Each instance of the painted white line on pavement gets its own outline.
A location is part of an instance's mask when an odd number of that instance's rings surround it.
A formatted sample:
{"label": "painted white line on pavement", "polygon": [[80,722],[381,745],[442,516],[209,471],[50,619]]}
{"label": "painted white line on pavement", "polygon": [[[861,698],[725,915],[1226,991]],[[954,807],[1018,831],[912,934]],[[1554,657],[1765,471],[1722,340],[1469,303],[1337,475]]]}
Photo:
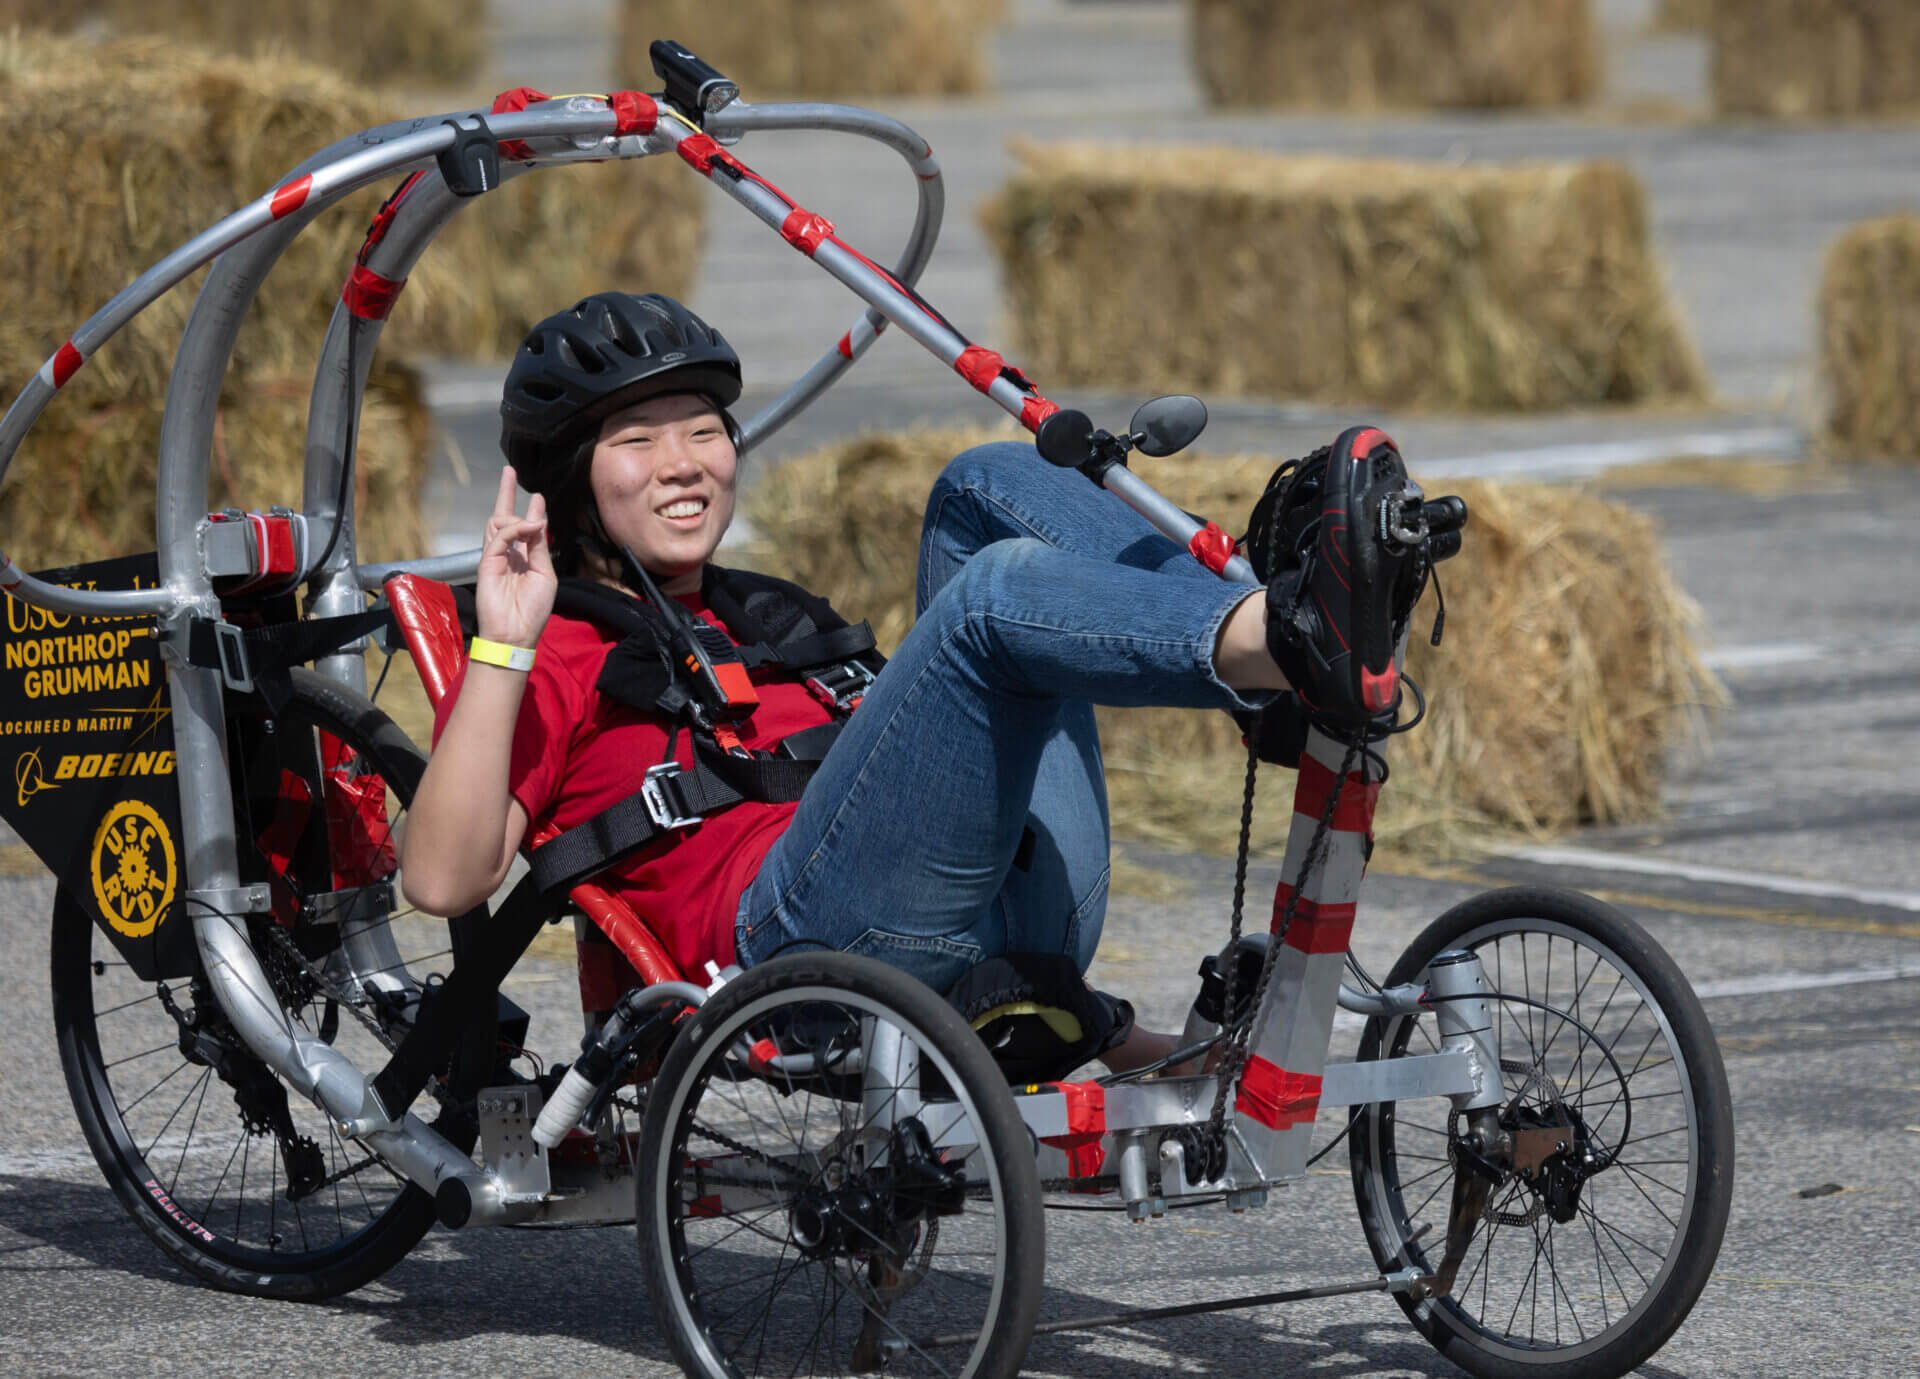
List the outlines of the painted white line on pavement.
{"label": "painted white line on pavement", "polygon": [[1717,648],[1702,653],[1701,659],[1708,668],[1716,671],[1761,668],[1818,661],[1830,654],[1828,648],[1816,643],[1787,641]]}
{"label": "painted white line on pavement", "polygon": [[1717,457],[1748,454],[1797,455],[1803,447],[1803,436],[1793,427],[1769,426],[1608,442],[1572,443],[1422,461],[1413,466],[1420,481],[1477,477],[1567,478],[1595,474],[1610,468],[1661,461],[1679,457]]}
{"label": "painted white line on pavement", "polygon": [[1855,887],[1806,879],[1572,847],[1529,846],[1502,855],[1542,865],[1668,877],[1804,897],[1844,901],[1920,913],[1920,894]]}
{"label": "painted white line on pavement", "polygon": [[1920,978],[1920,959],[1909,959],[1890,964],[1828,972],[1775,974],[1745,978],[1734,978],[1694,983],[1694,990],[1701,999],[1759,995],[1840,986]]}
{"label": "painted white line on pavement", "polygon": [[425,387],[425,399],[430,409],[437,411],[477,411],[495,409],[500,405],[504,368],[499,377],[482,379],[468,378],[445,378],[428,382]]}

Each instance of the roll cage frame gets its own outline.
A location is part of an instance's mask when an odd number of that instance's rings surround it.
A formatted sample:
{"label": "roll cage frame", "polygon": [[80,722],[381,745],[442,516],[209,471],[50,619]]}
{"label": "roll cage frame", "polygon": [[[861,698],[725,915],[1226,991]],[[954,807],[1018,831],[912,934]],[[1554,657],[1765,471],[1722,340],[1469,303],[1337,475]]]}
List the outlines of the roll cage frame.
{"label": "roll cage frame", "polygon": [[[213,994],[253,1054],[429,1193],[458,1182],[473,1225],[551,1215],[553,1208],[460,1151],[413,1114],[389,1119],[360,1068],[286,1018],[236,916],[271,909],[267,886],[241,882],[226,748],[225,673],[188,660],[190,625],[222,621],[205,540],[209,471],[218,397],[244,315],[286,247],[317,216],[351,193],[398,173],[412,176],[371,231],[326,332],[313,384],[306,432],[302,508],[308,529],[294,582],[307,585],[306,617],[358,614],[387,577],[404,571],[450,581],[474,574],[479,552],[365,565],[356,561],[349,483],[359,407],[390,301],[434,237],[472,197],[449,185],[442,156],[475,135],[498,142],[501,183],[541,168],[675,154],[853,292],[865,306],[816,363],[742,427],[741,451],[761,443],[847,372],[889,325],[905,332],[1031,432],[1058,409],[1000,355],[966,338],[913,290],[940,233],[945,187],[930,145],[900,120],[853,107],[807,102],[683,111],[666,97],[630,92],[544,99],[517,110],[458,112],[388,123],[344,138],[297,166],[278,185],[167,254],[86,320],[37,372],[0,420],[0,479],[29,429],[66,381],[127,322],[196,269],[213,262],[182,335],[165,400],[157,468],[157,587],[79,591],[38,579],[0,553],[0,590],[55,614],[152,617],[168,670],[180,796],[185,904]],[[1303,756],[1285,874],[1306,877],[1292,928],[1248,1040],[1249,1066],[1229,1120],[1227,1165],[1218,1180],[1160,1177],[1176,1191],[1238,1193],[1243,1201],[1303,1174],[1316,1107],[1445,1094],[1463,1111],[1500,1101],[1499,1052],[1477,959],[1468,958],[1437,1005],[1423,986],[1367,994],[1342,986],[1341,966],[1366,857],[1376,785],[1346,770],[1344,746],[1315,731]],[[891,272],[841,240],[830,223],[754,172],[726,148],[749,133],[780,130],[836,131],[878,141],[903,157],[917,183],[917,217]],[[1150,1135],[1205,1122],[1217,1089],[1211,1075],[1159,1079],[1089,1092],[1090,1083],[1029,1089],[1017,1101],[1045,1157],[1088,1135],[1112,1146],[1129,1206],[1145,1203]],[[1374,1016],[1435,1009],[1443,1037],[1440,1053],[1360,1065],[1324,1065],[1336,1005]],[[1116,462],[1086,472],[1222,577],[1252,584],[1252,571],[1214,524],[1199,522]],[[411,986],[384,924],[346,925],[343,947],[366,986]],[[318,672],[364,692],[365,668],[355,650],[317,657]],[[1303,870],[1323,811],[1335,821],[1317,870]],[[350,290],[356,278],[379,289],[367,297]]]}

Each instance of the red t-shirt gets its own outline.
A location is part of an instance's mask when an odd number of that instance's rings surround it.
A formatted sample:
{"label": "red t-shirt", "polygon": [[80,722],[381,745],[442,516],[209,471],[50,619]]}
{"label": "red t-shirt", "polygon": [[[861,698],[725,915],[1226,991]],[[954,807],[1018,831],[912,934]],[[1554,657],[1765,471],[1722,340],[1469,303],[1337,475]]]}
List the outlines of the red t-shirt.
{"label": "red t-shirt", "polygon": [[[669,724],[602,696],[594,689],[607,654],[621,639],[611,628],[555,614],[542,633],[514,730],[509,781],[512,796],[529,812],[531,840],[553,825],[559,832],[577,825],[636,792],[646,768],[666,760]],[[619,897],[653,930],[686,974],[701,977],[709,960],[723,967],[735,959],[734,925],[740,897],[798,805],[746,801],[648,846],[601,874],[595,881]],[[750,675],[762,703],[751,719],[736,728],[748,747],[770,747],[795,732],[829,721],[829,711],[801,685],[758,669]],[[437,743],[464,679],[442,701],[433,731]],[[690,733],[683,728],[675,743],[675,757],[685,766],[694,762]],[[696,595],[679,601],[723,632],[724,626]]]}

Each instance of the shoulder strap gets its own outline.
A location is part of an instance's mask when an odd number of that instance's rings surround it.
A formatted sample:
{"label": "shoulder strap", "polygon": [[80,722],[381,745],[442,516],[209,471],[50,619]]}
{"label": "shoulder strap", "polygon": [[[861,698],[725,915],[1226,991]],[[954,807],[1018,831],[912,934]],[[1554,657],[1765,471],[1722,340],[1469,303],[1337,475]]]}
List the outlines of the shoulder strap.
{"label": "shoulder strap", "polygon": [[791,582],[755,572],[729,570],[710,565],[703,592],[709,604],[740,642],[749,665],[780,664],[799,670],[871,657],[874,669],[881,663],[869,623],[850,624],[824,600]]}

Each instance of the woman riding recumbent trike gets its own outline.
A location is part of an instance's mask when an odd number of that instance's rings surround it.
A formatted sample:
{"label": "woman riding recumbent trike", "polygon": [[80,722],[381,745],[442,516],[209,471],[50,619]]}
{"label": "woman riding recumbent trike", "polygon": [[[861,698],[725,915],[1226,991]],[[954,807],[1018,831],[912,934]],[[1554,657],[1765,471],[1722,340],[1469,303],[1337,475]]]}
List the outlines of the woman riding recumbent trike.
{"label": "woman riding recumbent trike", "polygon": [[[17,597],[58,615],[139,617],[165,666],[176,788],[129,825],[125,777],[100,786],[92,854],[45,841],[63,880],[53,960],[63,1057],[86,1135],[128,1210],[175,1259],[221,1286],[273,1296],[329,1296],[376,1277],[432,1225],[637,1219],[655,1309],[683,1368],[1015,1370],[1040,1303],[1042,1187],[1110,1190],[1136,1219],[1210,1197],[1244,1208],[1304,1172],[1317,1109],[1344,1105],[1356,1193],[1377,1276],[1263,1299],[1390,1290],[1438,1347],[1476,1373],[1622,1373],[1659,1346],[1698,1296],[1724,1224],[1731,1150],[1724,1079],[1699,1007],[1666,957],[1626,919],[1583,897],[1537,892],[1482,896],[1435,921],[1380,984],[1341,980],[1408,614],[1465,510],[1420,496],[1383,433],[1360,427],[1275,478],[1245,550],[1149,491],[1124,465],[1129,448],[1178,450],[1199,428],[1185,404],[1152,404],[1118,437],[1055,405],[912,292],[940,219],[938,166],[912,131],[865,111],[730,103],[712,71],[671,45],[656,54],[667,93],[564,101],[343,142],[146,274],[80,330],[0,424],[6,455],[67,375],[140,307],[217,252],[169,397],[154,575],[109,595],[3,570]],[[368,238],[352,281],[395,284],[467,194],[539,164],[674,151],[868,302],[852,329],[772,408],[737,424],[738,364],[718,333],[669,300],[605,293],[541,323],[516,359],[503,408],[506,448],[542,507],[519,516],[507,481],[479,559],[472,664],[441,577],[473,571],[475,559],[357,567],[346,522],[354,402],[380,329],[379,293],[348,291],[324,349],[310,422],[309,512],[205,522],[168,495],[204,493],[211,400],[235,314],[306,214],[369,180],[420,167]],[[1224,1033],[1122,1037],[1103,1080],[1009,1086],[979,1037],[939,994],[996,953],[1043,954],[1083,971],[1097,937],[1106,847],[1086,702],[1097,697],[1236,710],[1261,756],[1299,761],[1294,830],[1268,942],[1230,942],[1215,970]],[[1034,430],[1041,453],[998,446],[957,460],[929,501],[917,627],[885,667],[829,607],[805,592],[716,570],[708,560],[731,511],[733,458],[812,399],[893,323]],[[881,138],[915,167],[922,214],[895,270],[879,269],[715,140],[808,124]],[[608,942],[582,942],[589,1041],[564,1077],[525,1072],[526,1018],[497,994],[506,971],[565,894]],[[358,694],[360,658],[339,648],[391,617],[442,705],[433,765]],[[1049,1022],[1088,1041],[1022,968],[969,1007],[989,1039]],[[1372,1017],[1356,1063],[1324,1061],[1337,1007]],[[496,911],[483,903],[525,844],[534,870]],[[1302,745],[1273,697],[1286,689],[1313,706]],[[119,906],[132,887],[165,898],[149,927]],[[442,927],[407,916],[404,894],[459,915]],[[492,168],[496,139],[531,155]]]}

